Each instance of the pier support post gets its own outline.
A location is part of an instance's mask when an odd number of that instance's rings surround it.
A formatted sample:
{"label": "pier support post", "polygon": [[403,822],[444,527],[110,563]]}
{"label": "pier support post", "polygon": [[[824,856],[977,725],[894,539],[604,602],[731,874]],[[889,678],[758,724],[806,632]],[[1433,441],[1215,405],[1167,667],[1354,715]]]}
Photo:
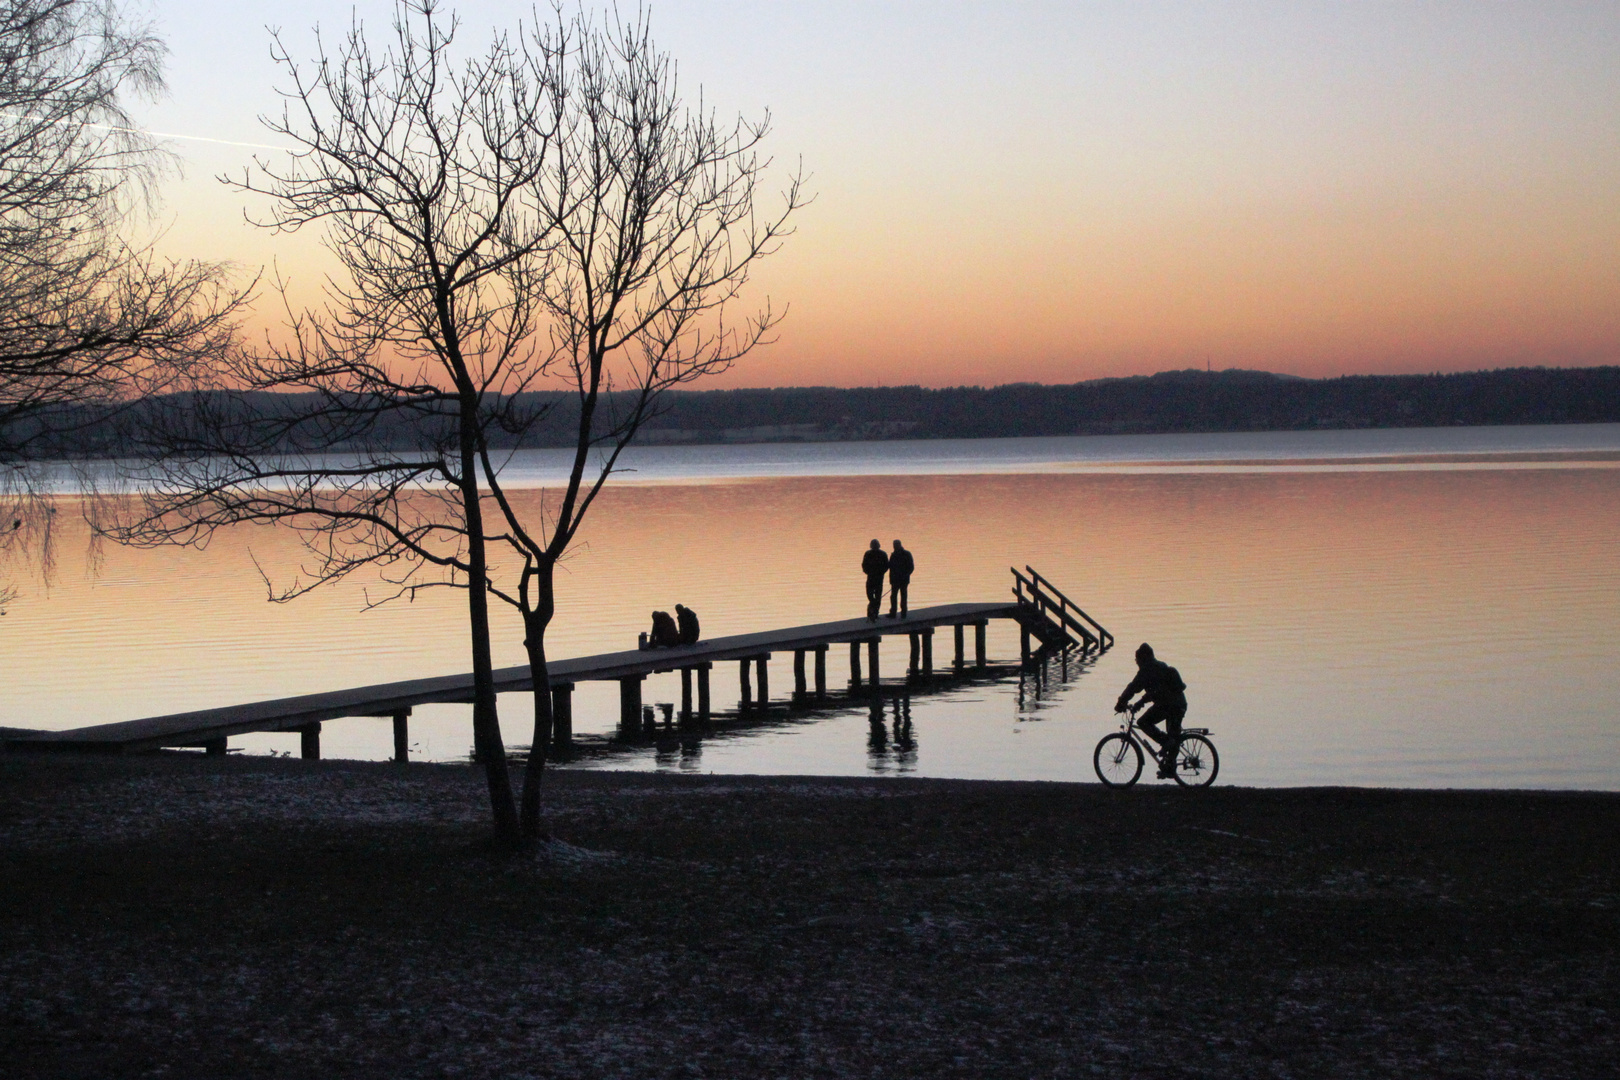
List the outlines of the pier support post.
{"label": "pier support post", "polygon": [[225,756],[227,753],[227,738],[218,738],[209,740],[203,744],[206,756]]}
{"label": "pier support post", "polygon": [[620,726],[626,732],[636,732],[641,724],[641,704],[643,675],[633,675],[620,678]]}
{"label": "pier support post", "polygon": [[317,722],[299,728],[301,739],[301,757],[306,760],[318,760],[320,756],[320,744],[321,724]]}
{"label": "pier support post", "polygon": [[761,710],[768,709],[769,699],[767,662],[771,654],[763,654],[755,658],[757,691],[756,696],[756,705]]}
{"label": "pier support post", "polygon": [[922,656],[921,663],[921,675],[925,680],[932,678],[933,668],[933,647],[932,640],[934,633],[934,628],[930,627],[921,631]]}
{"label": "pier support post", "polygon": [[867,665],[869,672],[868,682],[874,695],[880,694],[880,681],[879,652],[881,637],[868,639],[867,646]]}
{"label": "pier support post", "polygon": [[710,671],[713,663],[705,662],[697,666],[698,694],[698,719],[700,724],[708,724],[711,718],[710,679]]}
{"label": "pier support post", "polygon": [[403,764],[408,762],[408,725],[411,709],[405,709],[392,714],[393,741],[394,747],[394,762]]}
{"label": "pier support post", "polygon": [[861,642],[852,640],[849,644],[850,650],[850,690],[858,690],[862,685],[862,676],[860,652],[861,648]]}
{"label": "pier support post", "polygon": [[688,667],[680,668],[681,689],[680,719],[683,724],[691,721],[693,700],[692,695],[692,668]]}
{"label": "pier support post", "polygon": [[957,624],[953,627],[954,633],[954,653],[953,668],[959,675],[965,666],[965,625]]}
{"label": "pier support post", "polygon": [[805,649],[796,649],[794,653],[794,686],[793,699],[795,703],[803,702],[807,696],[807,684],[805,664]]}
{"label": "pier support post", "polygon": [[752,694],[750,680],[750,670],[751,659],[741,659],[739,664],[740,703],[739,710],[746,711],[752,708]]}
{"label": "pier support post", "polygon": [[553,717],[552,734],[553,745],[560,750],[568,750],[572,744],[572,696],[575,686],[571,683],[554,683],[551,689]]}
{"label": "pier support post", "polygon": [[908,678],[915,678],[921,674],[921,636],[919,632],[913,632],[909,634],[910,653],[908,663]]}
{"label": "pier support post", "polygon": [[980,670],[984,669],[987,663],[986,634],[987,623],[982,621],[974,624],[975,628],[975,667]]}
{"label": "pier support post", "polygon": [[826,658],[829,647],[828,645],[820,645],[815,647],[814,675],[815,679],[815,695],[818,700],[825,700],[827,693],[826,670]]}
{"label": "pier support post", "polygon": [[1029,630],[1026,626],[1020,625],[1020,649],[1021,661],[1027,664],[1031,658],[1030,638],[1030,634]]}

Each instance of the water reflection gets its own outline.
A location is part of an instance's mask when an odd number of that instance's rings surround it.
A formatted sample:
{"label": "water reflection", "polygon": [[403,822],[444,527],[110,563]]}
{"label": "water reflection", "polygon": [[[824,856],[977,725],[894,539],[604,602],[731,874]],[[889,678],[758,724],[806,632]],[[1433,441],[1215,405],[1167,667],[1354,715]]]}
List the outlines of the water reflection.
{"label": "water reflection", "polygon": [[[705,751],[720,747],[731,751],[857,717],[863,718],[867,771],[882,773],[917,772],[920,748],[913,706],[934,712],[949,703],[972,706],[982,703],[984,694],[999,695],[1039,676],[1046,701],[1056,703],[1059,691],[1096,662],[1071,649],[1067,655],[1040,655],[1029,664],[990,663],[982,671],[969,667],[958,673],[945,669],[928,676],[915,675],[900,683],[883,683],[875,697],[870,685],[856,684],[818,699],[812,696],[712,713],[708,722],[680,713],[672,702],[644,703],[635,725],[602,732],[577,733],[569,746],[552,750],[550,761],[576,767],[639,767],[644,761],[657,771],[703,771]],[[1027,719],[1016,694],[1005,696],[1010,720]],[[516,760],[527,758],[527,745],[509,747]]]}
{"label": "water reflection", "polygon": [[1102,657],[1096,653],[1071,649],[1038,655],[1029,663],[1020,667],[1018,674],[1016,702],[1020,720],[1040,720],[1044,712],[1056,704],[1056,692],[1093,669]]}
{"label": "water reflection", "polygon": [[[902,693],[889,698],[879,697],[872,702],[868,722],[867,761],[869,770],[878,774],[897,773],[902,774],[914,772],[917,766],[918,748],[912,721],[910,693]],[[892,717],[892,732],[886,723],[886,705]]]}
{"label": "water reflection", "polygon": [[[866,722],[871,731],[867,736],[867,767],[873,772],[917,772],[917,737],[910,718],[910,693],[902,693],[891,698],[876,698]],[[885,716],[885,705],[893,716],[893,730],[889,729]]]}
{"label": "water reflection", "polygon": [[[1188,724],[1220,731],[1224,782],[1620,787],[1620,604],[1620,471],[1547,468],[1534,471],[1089,475],[858,476],[619,488],[605,491],[559,581],[559,614],[547,648],[560,657],[631,647],[647,613],[680,599],[702,611],[705,631],[715,636],[856,615],[864,606],[858,555],[871,536],[903,536],[916,552],[915,606],[1009,596],[1008,565],[1034,564],[1124,641],[1162,642],[1190,687]],[[0,726],[65,728],[383,681],[468,671],[465,598],[448,592],[365,613],[362,581],[326,588],[292,605],[267,605],[255,560],[274,575],[299,563],[292,538],[267,528],[222,535],[204,552],[108,550],[94,575],[71,557],[87,540],[71,514],[61,514],[59,573],[49,589],[27,585],[0,625]],[[910,688],[918,775],[1084,779],[1095,740],[1112,727],[1111,700],[1132,675],[1128,648],[1091,662],[1071,659],[996,681]],[[776,705],[748,735],[701,731],[689,753],[678,721],[669,729],[670,751],[644,735],[611,758],[614,767],[860,774],[869,770],[870,700],[835,699],[823,712]],[[468,709],[433,705],[412,716],[413,759],[455,760],[467,750]],[[326,724],[322,749],[327,756],[386,759],[392,751],[387,725],[360,719]],[[573,715],[582,746],[617,739],[617,687],[580,686]],[[522,627],[496,617],[496,663],[522,663]],[[508,742],[528,741],[529,703],[519,695],[501,699]],[[296,748],[297,735],[262,735],[231,742],[262,754]],[[677,677],[652,676],[646,701],[679,701]],[[1016,632],[992,625],[991,656],[1017,656]],[[884,642],[883,672],[904,670],[904,635]],[[538,514],[546,493],[520,492]],[[582,748],[582,765],[607,762]]]}

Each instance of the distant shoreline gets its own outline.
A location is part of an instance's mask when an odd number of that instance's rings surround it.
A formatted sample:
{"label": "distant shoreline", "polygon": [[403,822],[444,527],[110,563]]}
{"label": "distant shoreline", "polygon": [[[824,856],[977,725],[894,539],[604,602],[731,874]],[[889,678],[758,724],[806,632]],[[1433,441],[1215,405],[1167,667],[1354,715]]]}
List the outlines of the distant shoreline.
{"label": "distant shoreline", "polygon": [[[1584,368],[1514,368],[1449,374],[1353,376],[1313,379],[1234,369],[1220,372],[1189,370],[1052,385],[1026,383],[933,389],[916,386],[856,388],[813,387],[670,391],[635,439],[638,446],[685,446],[1099,435],[1215,434],[1524,425],[1541,426],[1620,422],[1620,365]],[[494,440],[492,449],[572,447],[577,423],[575,395],[549,391],[522,395],[521,402],[545,411],[520,442]],[[55,449],[62,457],[104,456],[120,445],[113,426],[92,423]],[[372,432],[375,447],[402,449],[423,444],[423,432],[394,417]],[[303,395],[250,394],[244,400],[267,417],[289,412]]]}
{"label": "distant shoreline", "polygon": [[1439,375],[1357,376],[1315,380],[1246,370],[1162,372],[1153,376],[1101,379],[1063,385],[1013,384],[994,387],[797,388],[683,392],[671,395],[669,408],[637,437],[648,445],[1105,435],[1202,434],[1620,422],[1620,367],[1558,369],[1522,368]]}

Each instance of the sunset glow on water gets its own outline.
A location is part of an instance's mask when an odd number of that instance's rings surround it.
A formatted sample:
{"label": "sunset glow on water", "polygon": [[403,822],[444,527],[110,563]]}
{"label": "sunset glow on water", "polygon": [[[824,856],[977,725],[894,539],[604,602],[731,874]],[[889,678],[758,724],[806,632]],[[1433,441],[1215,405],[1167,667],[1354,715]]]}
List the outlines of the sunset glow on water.
{"label": "sunset glow on water", "polygon": [[[1094,741],[1112,727],[1111,700],[1132,674],[1132,647],[1150,640],[1189,683],[1190,722],[1214,728],[1223,756],[1221,782],[1620,788],[1613,760],[1620,702],[1620,474],[1592,430],[1592,449],[1558,461],[1527,462],[1522,441],[1498,467],[1486,460],[1464,468],[1420,459],[1311,472],[1235,466],[1222,472],[1161,468],[715,479],[626,483],[606,493],[560,578],[561,609],[548,641],[554,657],[630,648],[652,609],[696,608],[710,636],[843,618],[860,613],[861,579],[857,567],[866,540],[902,538],[918,554],[912,605],[1005,599],[1012,566],[1034,565],[1120,638],[1092,670],[1041,700],[1020,699],[1017,680],[918,697],[910,702],[916,746],[873,746],[865,708],[693,745],[586,756],[591,767],[684,768],[722,772],[867,773],[1089,780]],[[299,561],[292,534],[264,529],[221,535],[206,551],[106,551],[93,571],[79,558],[84,536],[67,528],[55,583],[29,585],[2,624],[8,687],[0,725],[54,729],[468,669],[463,593],[447,590],[365,612],[358,582],[325,589],[286,606],[267,604],[254,560],[282,580]],[[412,723],[413,756],[446,761],[467,755],[469,711],[461,705],[420,708]],[[386,721],[329,721],[322,739],[326,755],[383,758],[391,751]],[[576,728],[588,744],[608,734],[616,720],[616,686],[582,686],[576,696]],[[1346,435],[1360,437],[1359,454],[1400,450],[1402,433],[1339,433],[1302,439],[1300,456],[1341,457]],[[502,697],[503,726],[510,744],[528,743],[529,704],[521,694]],[[524,662],[516,620],[498,621],[497,665]],[[889,445],[897,458],[925,458],[929,444],[869,444],[845,449],[851,462]],[[251,752],[296,751],[295,734],[231,740]],[[648,702],[679,700],[675,675],[652,676],[643,692]],[[730,708],[735,695],[735,671],[715,670],[716,708]],[[1016,635],[993,625],[991,652],[1016,659]],[[904,638],[885,643],[885,671],[893,677],[904,665]],[[787,657],[772,662],[774,697],[792,684]],[[519,492],[534,512],[546,495],[539,487]],[[834,650],[829,680],[837,687],[846,675]]]}

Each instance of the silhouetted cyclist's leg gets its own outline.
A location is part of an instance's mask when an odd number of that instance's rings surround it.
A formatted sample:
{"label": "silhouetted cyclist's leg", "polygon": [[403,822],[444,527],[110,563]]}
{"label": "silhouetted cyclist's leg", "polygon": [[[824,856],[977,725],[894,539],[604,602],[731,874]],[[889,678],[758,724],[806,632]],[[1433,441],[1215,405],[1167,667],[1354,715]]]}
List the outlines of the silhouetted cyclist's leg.
{"label": "silhouetted cyclist's leg", "polygon": [[[1161,779],[1174,774],[1174,747],[1179,743],[1181,716],[1178,710],[1169,709],[1159,704],[1153,704],[1148,710],[1137,718],[1136,726],[1150,736],[1160,749],[1162,762],[1159,772]],[[1160,730],[1159,725],[1161,721],[1166,722],[1168,733]]]}
{"label": "silhouetted cyclist's leg", "polygon": [[1169,738],[1173,740],[1173,744],[1179,744],[1186,709],[1173,709],[1168,711],[1166,719],[1166,731]]}
{"label": "silhouetted cyclist's leg", "polygon": [[1164,733],[1159,727],[1159,722],[1165,718],[1165,710],[1160,706],[1156,704],[1150,706],[1146,711],[1138,716],[1136,722],[1138,729],[1146,732],[1153,740],[1156,745],[1163,746],[1165,737]]}

